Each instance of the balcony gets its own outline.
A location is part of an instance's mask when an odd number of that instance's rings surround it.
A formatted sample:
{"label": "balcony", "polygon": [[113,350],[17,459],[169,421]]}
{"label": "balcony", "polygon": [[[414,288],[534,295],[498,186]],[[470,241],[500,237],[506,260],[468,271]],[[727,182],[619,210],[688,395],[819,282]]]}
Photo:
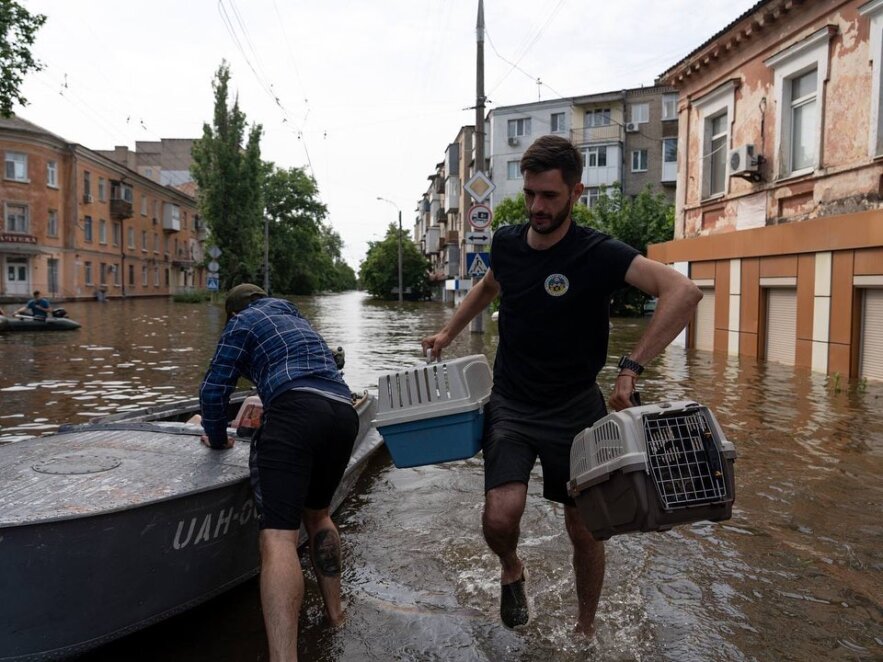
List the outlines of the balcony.
{"label": "balcony", "polygon": [[571,130],[572,141],[576,146],[597,143],[623,142],[623,128],[617,124],[612,123],[607,125],[587,127]]}
{"label": "balcony", "polygon": [[122,199],[116,199],[112,198],[110,201],[110,212],[112,220],[125,220],[133,216],[133,204],[129,201]]}
{"label": "balcony", "polygon": [[164,231],[169,232],[177,232],[181,230],[180,211],[180,206],[168,203],[163,203],[163,213],[162,226]]}
{"label": "balcony", "polygon": [[446,244],[459,244],[459,234],[458,230],[449,230],[446,235]]}

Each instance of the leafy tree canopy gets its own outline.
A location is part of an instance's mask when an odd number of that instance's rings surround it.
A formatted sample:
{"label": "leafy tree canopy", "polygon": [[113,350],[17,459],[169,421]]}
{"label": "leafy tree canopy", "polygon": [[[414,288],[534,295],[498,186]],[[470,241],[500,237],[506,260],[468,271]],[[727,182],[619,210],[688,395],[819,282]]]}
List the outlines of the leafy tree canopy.
{"label": "leafy tree canopy", "polygon": [[[527,223],[529,219],[523,192],[519,192],[515,197],[507,198],[500,202],[495,209],[491,228],[495,229],[503,225]],[[578,225],[592,225],[592,219],[590,211],[586,206],[578,202],[574,206],[572,212],[572,218]]]}
{"label": "leafy tree canopy", "polygon": [[16,102],[25,106],[28,100],[19,92],[24,76],[31,71],[40,71],[44,66],[34,59],[31,52],[36,33],[46,20],[46,15],[28,13],[26,9],[13,0],[0,0],[0,116],[11,117],[13,106]]}
{"label": "leafy tree canopy", "polygon": [[[376,298],[396,299],[398,284],[398,259],[399,231],[395,223],[390,223],[384,240],[377,242],[370,242],[365,260],[361,263],[359,275],[363,287]],[[421,254],[419,249],[409,238],[406,232],[401,231],[403,287],[407,298],[421,298],[429,294],[428,275],[431,263]]]}

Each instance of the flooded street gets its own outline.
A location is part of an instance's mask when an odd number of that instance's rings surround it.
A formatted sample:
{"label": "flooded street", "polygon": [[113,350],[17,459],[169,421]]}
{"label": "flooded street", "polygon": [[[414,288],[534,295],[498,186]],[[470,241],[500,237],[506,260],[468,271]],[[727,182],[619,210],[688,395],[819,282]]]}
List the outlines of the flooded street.
{"label": "flooded street", "polygon": [[[793,368],[673,348],[649,365],[640,383],[644,403],[689,398],[709,406],[738,451],[734,516],[726,523],[684,526],[667,533],[618,536],[607,543],[607,574],[598,614],[596,637],[590,641],[572,635],[577,602],[562,509],[542,499],[540,480],[531,481],[519,549],[528,569],[531,622],[522,632],[508,631],[499,622],[498,562],[485,545],[480,528],[483,482],[481,459],[413,469],[395,469],[384,449],[371,463],[355,493],[338,514],[344,546],[344,592],[349,620],[336,631],[325,626],[316,584],[307,569],[307,596],[301,622],[301,660],[359,660],[570,661],[593,660],[844,660],[883,659],[883,383],[849,384]],[[64,305],[83,328],[72,332],[0,335],[0,443],[9,443],[98,415],[195,396],[223,324],[223,307],[147,300]],[[347,356],[345,376],[352,390],[375,389],[378,375],[421,362],[418,338],[437,330],[454,310],[439,303],[378,303],[359,292],[294,300],[331,345],[343,345]],[[196,609],[84,656],[83,660],[267,660],[256,580]],[[614,320],[608,365],[599,379],[606,394],[611,390],[616,358],[630,349],[647,323],[643,320]],[[494,357],[497,324],[488,321],[484,335],[464,332],[445,353],[450,357],[479,353]]]}

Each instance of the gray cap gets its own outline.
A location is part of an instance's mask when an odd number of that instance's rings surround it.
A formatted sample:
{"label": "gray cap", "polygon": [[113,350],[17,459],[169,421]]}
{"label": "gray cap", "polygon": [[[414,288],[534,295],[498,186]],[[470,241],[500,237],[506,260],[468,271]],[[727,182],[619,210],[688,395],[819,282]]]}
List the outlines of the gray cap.
{"label": "gray cap", "polygon": [[248,283],[244,283],[234,287],[228,292],[225,302],[225,307],[228,317],[237,314],[247,307],[251,302],[267,296],[267,293],[261,288],[256,285]]}

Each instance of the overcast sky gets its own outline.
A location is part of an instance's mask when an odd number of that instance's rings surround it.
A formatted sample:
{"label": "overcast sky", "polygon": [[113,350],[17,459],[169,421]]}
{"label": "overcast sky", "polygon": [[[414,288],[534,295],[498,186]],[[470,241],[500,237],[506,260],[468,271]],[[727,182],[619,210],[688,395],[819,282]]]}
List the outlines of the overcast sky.
{"label": "overcast sky", "polygon": [[[48,15],[33,50],[46,69],[28,76],[22,91],[31,103],[17,113],[68,140],[98,150],[124,144],[134,149],[136,140],[199,137],[213,110],[211,82],[222,59],[231,63],[232,87],[249,122],[263,124],[262,156],[282,167],[305,167],[314,175],[331,224],[345,241],[344,257],[356,270],[371,240],[381,239],[388,223],[396,220],[396,210],[376,197],[389,198],[402,210],[404,227],[412,227],[417,201],[461,126],[474,124],[476,35],[477,0],[76,0],[18,0],[31,11]],[[486,0],[485,83],[488,108],[649,85],[656,77],[751,6],[757,0],[616,0]]]}

